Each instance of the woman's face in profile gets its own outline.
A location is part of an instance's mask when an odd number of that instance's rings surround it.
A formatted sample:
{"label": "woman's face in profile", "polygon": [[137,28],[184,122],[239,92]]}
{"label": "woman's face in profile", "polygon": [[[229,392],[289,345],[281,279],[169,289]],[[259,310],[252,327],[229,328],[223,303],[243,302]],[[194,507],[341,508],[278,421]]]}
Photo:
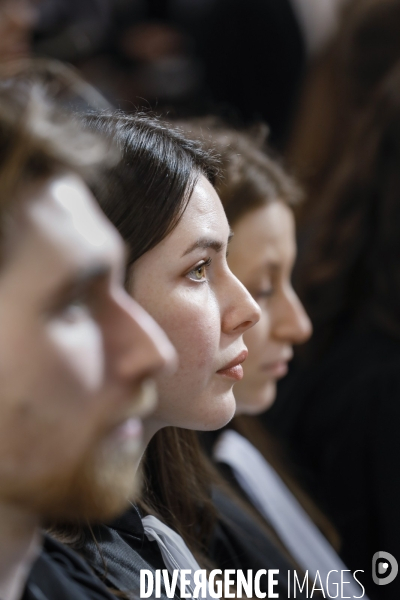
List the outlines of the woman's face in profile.
{"label": "woman's face in profile", "polygon": [[158,377],[159,405],[148,427],[171,425],[196,430],[210,430],[222,427],[232,418],[236,407],[232,387],[242,376],[241,364],[248,354],[242,338],[243,333],[259,320],[259,309],[257,304],[228,268],[226,257],[230,231],[222,205],[214,189],[204,176],[200,176],[184,214],[176,228],[160,243],[137,260],[133,267],[131,292],[136,300],[148,311],[164,330],[177,350],[179,362],[176,374]]}
{"label": "woman's face in profile", "polygon": [[245,376],[235,389],[235,395],[237,402],[237,413],[257,414],[270,407],[276,397],[276,382],[287,373],[288,363],[292,357],[292,345],[305,342],[310,336],[312,330],[310,321],[291,284],[291,275],[296,254],[294,218],[292,212],[283,202],[276,201],[245,214],[234,226],[234,237],[230,246],[229,265],[233,272],[245,286],[259,305],[261,310],[261,318],[258,324],[243,337],[250,353],[244,369]]}

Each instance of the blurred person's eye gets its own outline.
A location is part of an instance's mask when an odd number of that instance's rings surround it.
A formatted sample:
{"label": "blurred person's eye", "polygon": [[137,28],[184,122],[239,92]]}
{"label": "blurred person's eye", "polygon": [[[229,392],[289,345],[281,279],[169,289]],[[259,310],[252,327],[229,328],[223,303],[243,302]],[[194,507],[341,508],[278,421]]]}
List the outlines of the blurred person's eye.
{"label": "blurred person's eye", "polygon": [[91,313],[91,294],[87,291],[85,291],[76,295],[65,300],[65,302],[58,307],[57,314],[64,320],[70,322],[75,322],[85,317]]}
{"label": "blurred person's eye", "polygon": [[269,298],[273,295],[275,291],[273,287],[272,286],[267,288],[257,290],[252,294],[255,300],[261,299],[261,300]]}
{"label": "blurred person's eye", "polygon": [[113,274],[107,265],[99,264],[89,268],[78,274],[74,278],[66,287],[56,294],[53,300],[47,308],[46,313],[51,316],[73,322],[91,313],[97,319],[99,316],[99,312],[106,306],[110,291],[111,279]]}
{"label": "blurred person's eye", "polygon": [[248,290],[256,302],[260,303],[261,302],[266,301],[272,297],[276,291],[276,281],[274,282],[274,275],[264,275],[259,280],[254,281],[252,285],[248,286]]}

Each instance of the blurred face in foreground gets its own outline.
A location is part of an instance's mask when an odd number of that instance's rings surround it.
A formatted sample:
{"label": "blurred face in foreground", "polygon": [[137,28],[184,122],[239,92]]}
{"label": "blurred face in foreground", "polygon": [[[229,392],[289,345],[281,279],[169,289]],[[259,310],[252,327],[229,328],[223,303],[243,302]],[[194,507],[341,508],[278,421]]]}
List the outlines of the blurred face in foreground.
{"label": "blurred face in foreground", "polygon": [[151,318],[124,291],[124,249],[119,236],[100,211],[82,181],[74,175],[62,175],[23,190],[6,222],[1,251],[0,288],[0,502],[25,508],[33,513],[54,518],[109,518],[124,508],[136,486],[134,462],[139,460],[141,452],[141,419],[154,409],[154,393],[150,393],[145,381],[174,358],[174,351],[164,334]]}
{"label": "blurred face in foreground", "polygon": [[244,339],[249,351],[249,356],[245,365],[243,380],[234,388],[237,402],[237,413],[257,414],[270,407],[276,397],[276,382],[287,373],[288,363],[292,357],[292,345],[305,342],[310,336],[312,329],[309,319],[291,284],[291,275],[296,254],[294,218],[292,212],[283,202],[276,201],[245,214],[233,227],[234,233],[230,248],[229,265],[233,272],[249,291],[260,306],[261,318],[258,324],[244,335]]}
{"label": "blurred face in foreground", "polygon": [[226,258],[230,230],[220,199],[211,184],[202,176],[195,187],[187,207],[178,225],[167,237],[137,260],[133,267],[133,296],[155,319],[167,333],[178,353],[179,365],[176,373],[172,376],[165,375],[158,377],[159,405],[150,420],[154,426],[153,431],[165,425],[172,425],[193,430],[209,430],[221,428],[232,418],[236,407],[232,386],[244,376],[241,364],[248,354],[243,341],[243,333],[259,320],[259,309],[249,294],[229,269]]}

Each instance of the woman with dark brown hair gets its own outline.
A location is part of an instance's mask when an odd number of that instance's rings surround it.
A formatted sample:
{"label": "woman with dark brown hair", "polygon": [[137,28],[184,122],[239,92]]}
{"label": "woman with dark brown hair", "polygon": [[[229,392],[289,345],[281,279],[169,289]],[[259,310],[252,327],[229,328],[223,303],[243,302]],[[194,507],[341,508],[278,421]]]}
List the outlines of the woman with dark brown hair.
{"label": "woman with dark brown hair", "polygon": [[[165,329],[177,350],[179,361],[178,372],[158,378],[159,406],[146,425],[147,449],[142,462],[144,485],[139,504],[110,525],[99,525],[72,541],[69,530],[69,540],[86,558],[99,575],[111,586],[131,597],[138,594],[140,570],[170,569],[175,559],[179,568],[184,568],[171,550],[171,541],[192,564],[205,568],[268,569],[279,569],[278,588],[283,598],[287,593],[287,572],[295,566],[268,534],[262,532],[256,519],[228,496],[223,496],[230,518],[223,520],[212,502],[211,491],[214,475],[212,468],[202,456],[194,430],[209,430],[223,427],[232,417],[236,408],[231,386],[243,376],[241,364],[248,355],[241,335],[259,319],[259,307],[227,267],[226,254],[230,232],[223,208],[211,183],[216,175],[215,161],[197,142],[189,141],[178,131],[149,116],[117,114],[89,117],[88,126],[117,143],[124,157],[117,167],[107,171],[96,187],[96,194],[105,212],[127,242],[128,252],[127,287],[132,294]],[[269,579],[263,576],[260,589],[267,592]]]}
{"label": "woman with dark brown hair", "polygon": [[[400,190],[400,63],[396,64],[377,91],[373,102],[360,115],[349,134],[349,142],[335,171],[325,186],[319,203],[309,215],[307,221],[308,238],[301,256],[297,275],[302,298],[313,322],[315,334],[303,357],[299,356],[295,370],[283,385],[275,411],[271,416],[271,426],[289,441],[297,461],[310,471],[310,485],[316,497],[322,501],[343,539],[342,555],[350,568],[361,568],[370,573],[371,556],[380,549],[400,557],[400,520],[397,508],[400,498],[400,484],[397,474],[400,451],[398,440],[400,381],[400,274],[399,270]],[[378,589],[368,577],[371,597],[392,598],[400,593],[400,579]]]}

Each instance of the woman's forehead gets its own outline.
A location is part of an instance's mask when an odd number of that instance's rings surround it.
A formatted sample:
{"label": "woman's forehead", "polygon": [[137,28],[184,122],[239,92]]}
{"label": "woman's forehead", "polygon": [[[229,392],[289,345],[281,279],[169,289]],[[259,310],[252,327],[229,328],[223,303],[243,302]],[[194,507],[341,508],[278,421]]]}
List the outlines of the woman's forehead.
{"label": "woman's forehead", "polygon": [[229,234],[229,228],[226,216],[221,202],[217,193],[213,187],[204,176],[201,176],[196,184],[194,188],[186,209],[181,220],[182,230],[190,224],[192,228],[208,230],[220,235],[224,238],[227,238]]}

